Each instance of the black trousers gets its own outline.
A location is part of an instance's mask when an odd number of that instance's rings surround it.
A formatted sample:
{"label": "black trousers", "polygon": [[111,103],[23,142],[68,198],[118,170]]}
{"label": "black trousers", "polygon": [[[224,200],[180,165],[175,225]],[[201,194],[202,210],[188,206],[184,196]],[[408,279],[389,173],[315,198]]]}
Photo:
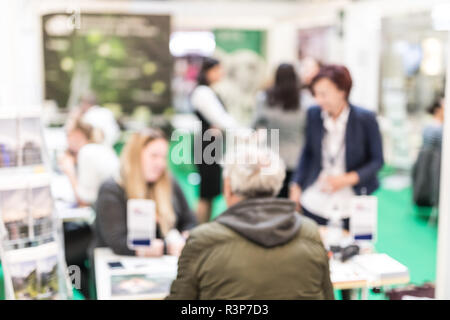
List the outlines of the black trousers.
{"label": "black trousers", "polygon": [[289,185],[293,172],[294,171],[286,170],[286,175],[283,184],[282,188],[279,193],[277,197],[280,198],[288,198],[289,196]]}

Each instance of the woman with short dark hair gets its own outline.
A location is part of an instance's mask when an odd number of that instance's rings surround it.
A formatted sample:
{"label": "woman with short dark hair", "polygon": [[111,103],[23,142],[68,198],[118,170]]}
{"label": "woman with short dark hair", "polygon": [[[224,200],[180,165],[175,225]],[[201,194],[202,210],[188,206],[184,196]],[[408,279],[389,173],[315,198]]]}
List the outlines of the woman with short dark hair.
{"label": "woman with short dark hair", "polygon": [[344,229],[349,229],[348,201],[353,195],[370,194],[376,190],[379,186],[377,174],[383,165],[382,139],[374,113],[353,105],[349,102],[349,97],[352,86],[352,79],[349,71],[345,66],[335,65],[327,65],[322,68],[312,81],[311,88],[318,105],[309,109],[307,114],[305,143],[297,169],[291,182],[290,191],[290,198],[302,208],[304,214],[322,225],[327,224],[331,212],[337,207],[341,214]]}

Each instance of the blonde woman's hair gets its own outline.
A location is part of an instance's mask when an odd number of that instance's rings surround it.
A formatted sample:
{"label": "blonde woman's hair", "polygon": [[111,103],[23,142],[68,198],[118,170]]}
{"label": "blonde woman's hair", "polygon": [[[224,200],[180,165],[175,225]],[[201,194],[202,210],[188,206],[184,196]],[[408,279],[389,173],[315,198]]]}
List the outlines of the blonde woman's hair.
{"label": "blonde woman's hair", "polygon": [[155,201],[156,207],[156,214],[160,229],[164,237],[174,227],[175,223],[175,215],[172,204],[172,181],[167,169],[160,178],[155,183],[148,183],[145,179],[142,168],[141,155],[144,148],[150,143],[158,139],[162,139],[167,140],[162,131],[155,129],[147,129],[133,134],[126,144],[121,155],[121,165],[119,182],[126,192],[128,199],[150,199]]}

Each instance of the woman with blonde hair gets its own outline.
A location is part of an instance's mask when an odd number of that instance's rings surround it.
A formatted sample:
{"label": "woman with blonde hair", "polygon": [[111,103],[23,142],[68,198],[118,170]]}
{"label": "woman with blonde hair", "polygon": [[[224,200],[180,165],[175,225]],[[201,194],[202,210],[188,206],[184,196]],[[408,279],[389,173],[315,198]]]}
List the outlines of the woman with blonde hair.
{"label": "woman with blonde hair", "polygon": [[[134,133],[125,146],[121,156],[121,165],[119,177],[108,179],[100,188],[97,204],[96,232],[95,247],[110,247],[116,254],[125,255],[150,256],[160,256],[164,254],[179,255],[185,241],[169,242],[166,249],[166,239],[169,234],[180,233],[187,238],[187,231],[196,225],[195,215],[191,211],[180,187],[170,175],[167,169],[168,142],[161,130],[147,129],[137,133]],[[127,246],[127,199],[149,199],[155,201],[156,215],[156,239],[152,241],[150,247],[133,250]]]}

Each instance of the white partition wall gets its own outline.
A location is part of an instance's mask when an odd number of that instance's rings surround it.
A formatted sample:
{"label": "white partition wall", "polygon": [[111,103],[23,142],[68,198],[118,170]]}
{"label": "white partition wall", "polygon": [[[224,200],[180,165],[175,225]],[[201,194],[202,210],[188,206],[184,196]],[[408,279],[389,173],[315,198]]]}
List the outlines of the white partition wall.
{"label": "white partition wall", "polygon": [[439,299],[450,299],[450,195],[450,121],[450,41],[450,31],[449,31],[447,48],[447,64],[445,113],[443,143],[442,147],[443,151],[441,165],[441,179],[440,198],[438,236],[437,277],[436,280],[436,297]]}
{"label": "white partition wall", "polygon": [[38,105],[42,102],[43,94],[42,59],[40,22],[39,17],[36,13],[36,6],[40,1],[26,0],[19,0],[15,1],[0,1],[0,40],[1,44],[0,57],[0,107],[16,107],[23,106]]}

